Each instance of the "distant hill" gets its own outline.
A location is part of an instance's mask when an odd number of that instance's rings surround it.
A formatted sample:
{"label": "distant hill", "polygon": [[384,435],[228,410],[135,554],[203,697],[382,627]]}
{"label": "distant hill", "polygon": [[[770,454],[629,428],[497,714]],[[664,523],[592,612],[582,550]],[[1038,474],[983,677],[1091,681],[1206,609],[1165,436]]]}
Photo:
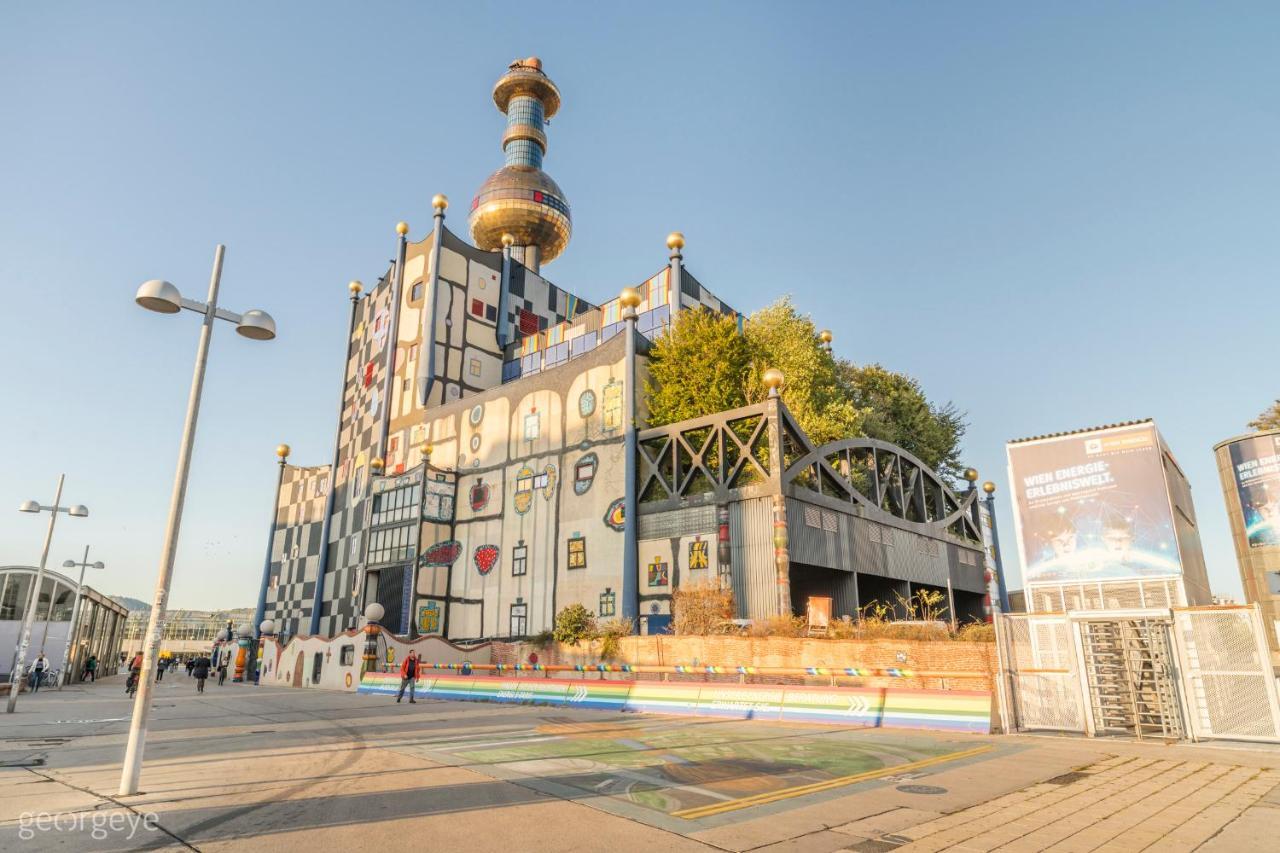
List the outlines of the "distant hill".
{"label": "distant hill", "polygon": [[125,596],[109,596],[115,601],[130,611],[149,611],[150,605],[143,601],[133,598]]}

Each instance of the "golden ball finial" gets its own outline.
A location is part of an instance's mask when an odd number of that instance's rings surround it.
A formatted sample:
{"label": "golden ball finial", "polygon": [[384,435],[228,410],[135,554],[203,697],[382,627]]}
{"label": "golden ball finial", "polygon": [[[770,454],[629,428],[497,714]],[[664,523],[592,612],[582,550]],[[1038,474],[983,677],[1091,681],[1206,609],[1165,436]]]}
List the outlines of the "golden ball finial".
{"label": "golden ball finial", "polygon": [[830,344],[833,339],[833,335],[830,330],[824,329],[819,334],[820,341],[824,344]]}
{"label": "golden ball finial", "polygon": [[515,237],[509,233],[503,233],[501,237],[501,245],[508,248],[515,244]]}
{"label": "golden ball finial", "polygon": [[282,461],[287,458],[291,450],[290,446],[282,443],[276,448],[276,454]]}
{"label": "golden ball finial", "polygon": [[965,469],[963,473],[964,478],[971,483],[976,482],[979,476],[978,470],[970,467]]}
{"label": "golden ball finial", "polygon": [[435,210],[440,211],[447,209],[449,203],[447,197],[443,194],[436,194],[432,200],[432,205]]}
{"label": "golden ball finial", "polygon": [[784,384],[784,375],[778,368],[768,368],[762,375],[762,381],[769,390],[771,395],[775,394],[780,387]]}
{"label": "golden ball finial", "polygon": [[535,56],[530,56],[523,61],[524,65],[541,71],[543,64],[539,57]]}
{"label": "golden ball finial", "polygon": [[373,457],[369,463],[370,470],[376,472],[383,470],[384,463],[381,457]]}
{"label": "golden ball finial", "polygon": [[624,287],[621,291],[619,297],[620,304],[625,308],[635,308],[639,306],[641,302],[641,295],[638,289],[634,287]]}
{"label": "golden ball finial", "polygon": [[666,244],[669,249],[676,250],[684,249],[685,243],[685,239],[683,233],[675,230],[669,234],[666,240]]}
{"label": "golden ball finial", "polygon": [[993,494],[996,489],[996,484],[991,481],[985,481],[982,487],[984,492],[986,492],[988,495]]}
{"label": "golden ball finial", "polygon": [[397,223],[396,228],[397,233],[401,236],[406,236],[409,230],[409,226],[407,222],[401,221]]}
{"label": "golden ball finial", "polygon": [[361,282],[357,280],[349,282],[348,288],[352,296],[356,296],[362,292],[363,286]]}

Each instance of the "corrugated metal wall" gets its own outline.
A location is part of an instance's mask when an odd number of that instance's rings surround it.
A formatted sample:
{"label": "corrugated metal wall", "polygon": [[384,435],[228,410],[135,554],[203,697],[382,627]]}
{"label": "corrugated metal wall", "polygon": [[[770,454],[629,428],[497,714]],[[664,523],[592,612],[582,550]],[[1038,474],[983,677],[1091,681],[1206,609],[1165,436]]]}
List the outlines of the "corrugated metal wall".
{"label": "corrugated metal wall", "polygon": [[790,556],[793,561],[845,571],[855,571],[946,588],[949,576],[956,588],[984,592],[980,547],[968,548],[852,515],[833,511],[793,498],[787,498],[787,509]]}
{"label": "corrugated metal wall", "polygon": [[738,618],[762,618],[778,615],[777,577],[774,559],[772,498],[766,497],[730,503],[730,526],[732,583]]}

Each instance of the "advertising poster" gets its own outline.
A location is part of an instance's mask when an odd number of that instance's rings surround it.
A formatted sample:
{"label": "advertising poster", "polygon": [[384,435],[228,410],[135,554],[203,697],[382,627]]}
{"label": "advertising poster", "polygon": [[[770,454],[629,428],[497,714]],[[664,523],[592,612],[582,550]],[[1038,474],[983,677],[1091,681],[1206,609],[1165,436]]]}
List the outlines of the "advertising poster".
{"label": "advertising poster", "polygon": [[1265,435],[1233,442],[1228,448],[1238,495],[1244,519],[1247,541],[1250,548],[1280,546],[1280,435]]}
{"label": "advertising poster", "polygon": [[1163,473],[1161,453],[1154,425],[1149,423],[1008,445],[1008,453],[1027,582],[1073,582],[1177,576],[1181,571],[1172,514]]}

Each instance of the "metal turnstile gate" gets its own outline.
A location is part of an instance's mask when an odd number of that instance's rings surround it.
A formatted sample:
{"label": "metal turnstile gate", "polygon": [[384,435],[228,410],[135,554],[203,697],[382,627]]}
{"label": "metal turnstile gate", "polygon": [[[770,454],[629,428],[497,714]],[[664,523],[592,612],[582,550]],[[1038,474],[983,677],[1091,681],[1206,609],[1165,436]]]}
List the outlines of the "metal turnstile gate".
{"label": "metal turnstile gate", "polygon": [[1123,619],[1085,619],[1078,622],[1083,662],[1084,681],[1088,689],[1091,730],[1094,734],[1130,734],[1140,739],[1153,736],[1169,740],[1181,740],[1184,730],[1169,635],[1171,624],[1169,619],[1127,618]]}

